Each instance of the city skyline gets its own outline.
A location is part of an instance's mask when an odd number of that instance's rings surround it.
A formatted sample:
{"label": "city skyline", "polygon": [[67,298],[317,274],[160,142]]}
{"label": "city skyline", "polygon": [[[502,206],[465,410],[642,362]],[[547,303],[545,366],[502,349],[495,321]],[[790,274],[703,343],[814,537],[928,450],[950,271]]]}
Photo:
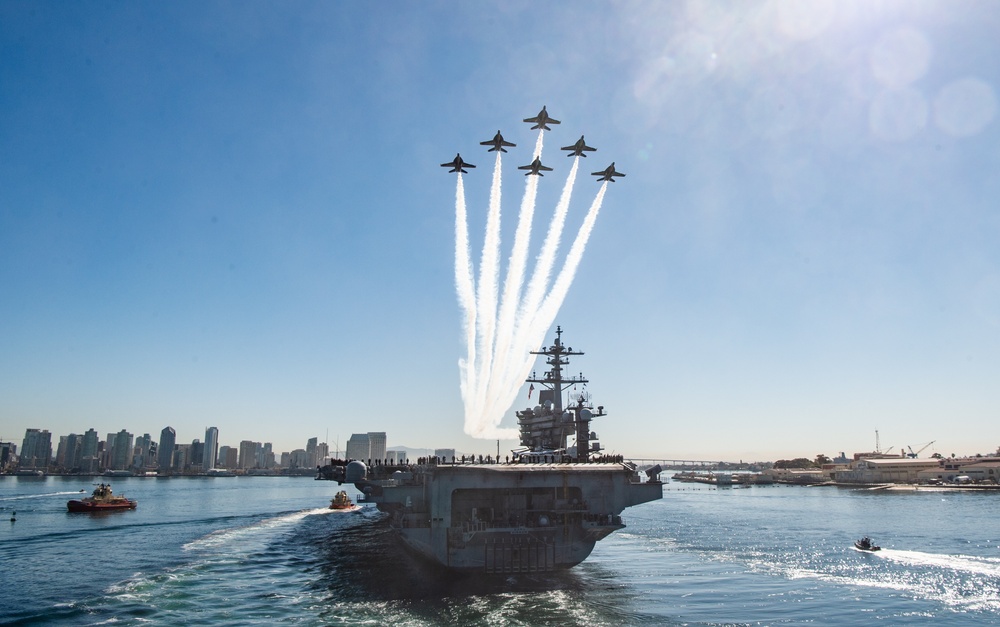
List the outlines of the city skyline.
{"label": "city skyline", "polygon": [[[43,428],[28,427],[21,441],[0,440],[0,444],[14,443],[19,466],[29,468],[45,468],[51,464],[67,469],[81,468],[84,472],[97,471],[97,463],[81,464],[82,460],[95,457],[102,451],[101,470],[123,470],[131,468],[138,461],[139,469],[157,467],[170,470],[177,464],[171,463],[171,452],[199,447],[197,458],[185,459],[181,465],[209,472],[219,464],[226,468],[268,467],[266,463],[252,463],[241,456],[230,462],[224,462],[227,450],[237,450],[237,446],[219,445],[219,430],[215,427],[206,427],[204,440],[196,438],[188,442],[178,442],[174,428],[168,426],[161,429],[159,441],[153,440],[148,432],[139,437],[125,429],[108,433],[102,441],[97,430],[91,427],[84,433],[57,434]],[[305,446],[278,453],[278,459],[291,456],[296,463],[308,457],[309,464],[293,463],[293,467],[309,467],[331,455],[326,442],[319,442],[317,437],[307,439]],[[272,443],[242,439],[239,444],[240,452],[248,443],[271,455]],[[75,449],[75,457],[68,460],[59,459],[64,455],[72,455]],[[48,451],[48,461],[43,461],[44,451]],[[295,459],[298,453],[308,454]]]}
{"label": "city skyline", "polygon": [[[467,355],[455,269],[457,177],[463,186],[471,251],[484,250],[496,159],[502,162],[499,276],[504,278],[528,179],[538,184],[533,234],[522,259],[541,257],[546,227],[577,160],[582,173],[566,212],[565,233],[578,232],[601,185],[608,188],[585,252],[545,343],[561,324],[567,344],[582,352],[568,367],[590,380],[588,390],[608,414],[593,424],[608,452],[642,458],[765,459],[871,450],[878,430],[883,448],[935,443],[926,453],[991,452],[1000,442],[1000,254],[997,210],[1000,131],[1000,5],[993,3],[750,0],[744,3],[568,3],[551,7],[542,20],[531,3],[420,3],[397,5],[146,3],[129,6],[0,2],[0,352],[0,436],[18,443],[28,427],[66,434],[99,425],[104,434],[128,425],[173,425],[180,440],[202,439],[205,426],[217,426],[224,442],[252,437],[289,451],[313,435],[344,446],[350,434],[379,429],[409,448],[495,452],[498,442],[466,435],[460,363]],[[560,122],[543,136],[544,177],[523,176],[541,132],[522,121],[542,109]],[[496,426],[478,433],[511,433],[516,411],[535,404],[524,385]],[[588,175],[611,164],[628,175],[611,184]],[[583,137],[596,151],[568,158],[559,150]],[[439,167],[457,155],[477,166],[460,175]],[[510,145],[503,154],[480,144],[499,132]],[[560,268],[570,252],[564,240],[552,267]]]}
{"label": "city skyline", "polygon": [[[499,455],[501,459],[508,452],[505,448],[498,451],[487,442],[476,440],[484,446],[474,451],[458,451],[454,448],[429,448],[387,444],[387,434],[383,432],[370,432],[363,434],[353,433],[342,449],[331,448],[328,442],[320,442],[318,437],[307,438],[305,446],[276,452],[274,456],[274,466],[308,468],[314,465],[312,461],[302,462],[306,458],[320,462],[325,459],[396,460],[398,456],[406,452],[407,457],[398,457],[400,461],[409,458],[411,450],[414,455],[433,455],[444,458],[460,455]],[[748,458],[728,459],[720,457],[690,458],[658,456],[632,456],[632,458],[653,461],[678,461],[735,464],[751,464],[824,457],[845,459],[857,454],[877,453],[904,458],[956,457],[967,458],[1000,456],[1000,446],[992,449],[989,445],[973,450],[962,450],[943,453],[932,447],[936,442],[917,443],[917,445],[883,446],[876,431],[874,446],[868,448],[860,447],[855,450],[811,454],[808,445],[783,457],[754,459]],[[255,445],[258,456],[266,450],[269,454],[273,448],[271,443],[242,438],[237,447],[220,443],[213,458],[220,468],[239,469],[269,467],[264,463],[245,465],[243,447],[248,444]],[[54,465],[56,458],[56,447],[63,438],[82,437],[84,442],[81,457],[87,457],[88,434],[98,434],[97,429],[89,428],[85,434],[54,434],[44,429],[28,428],[22,441],[1,440],[16,445],[18,456],[22,456],[22,443],[28,439],[31,432],[48,432],[50,438],[56,438],[51,444],[51,458]],[[177,441],[172,427],[166,426],[161,432],[155,457],[158,467],[164,468],[163,453],[168,442],[177,447],[205,446],[209,442],[196,438],[189,442]],[[197,461],[185,461],[207,471],[203,466],[208,457],[207,451],[202,448]],[[122,434],[134,439],[135,435],[123,429],[117,433],[107,432],[113,446],[117,435]],[[109,469],[126,469],[129,465],[122,460],[109,465]],[[90,445],[95,452],[98,444],[106,444],[108,440],[100,440],[96,435]],[[233,460],[223,464],[223,451],[232,450]],[[35,461],[30,461],[28,467],[35,467]],[[163,437],[169,430],[170,438]],[[149,438],[145,448],[148,454]]]}

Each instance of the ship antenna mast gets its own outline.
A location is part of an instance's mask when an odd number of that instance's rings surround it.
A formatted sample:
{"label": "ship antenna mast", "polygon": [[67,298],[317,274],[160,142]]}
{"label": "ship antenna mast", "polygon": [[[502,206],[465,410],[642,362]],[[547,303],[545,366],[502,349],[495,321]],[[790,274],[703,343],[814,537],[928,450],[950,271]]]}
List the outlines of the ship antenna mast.
{"label": "ship antenna mast", "polygon": [[551,368],[541,379],[534,375],[525,382],[540,384],[554,391],[553,398],[553,411],[560,414],[563,410],[563,391],[572,385],[589,383],[583,376],[564,378],[562,372],[563,366],[568,365],[569,361],[566,357],[572,355],[583,355],[583,352],[575,351],[570,347],[566,347],[561,341],[561,326],[557,326],[556,338],[552,346],[540,351],[530,351],[534,355],[543,355],[547,357],[546,362]]}
{"label": "ship antenna mast", "polygon": [[[585,406],[587,399],[583,394],[569,407],[563,407],[563,391],[569,387],[578,384],[587,384],[588,380],[581,375],[568,377],[563,375],[564,366],[569,364],[568,356],[585,354],[564,345],[561,340],[562,328],[557,326],[555,340],[551,346],[539,351],[531,351],[532,355],[544,355],[549,369],[541,378],[534,373],[526,382],[543,386],[548,389],[552,405],[548,407],[543,404],[534,410],[530,409],[517,413],[521,434],[521,444],[535,451],[552,450],[566,451],[568,438],[574,435],[576,439],[576,461],[587,462],[591,451],[590,421],[593,417],[605,415],[601,406],[596,412]],[[601,450],[595,443],[594,450]]]}

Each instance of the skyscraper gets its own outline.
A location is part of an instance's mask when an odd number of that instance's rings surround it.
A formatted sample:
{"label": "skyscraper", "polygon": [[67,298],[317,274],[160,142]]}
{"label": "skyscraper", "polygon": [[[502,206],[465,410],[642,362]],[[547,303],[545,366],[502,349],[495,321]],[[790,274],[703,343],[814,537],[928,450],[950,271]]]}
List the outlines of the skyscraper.
{"label": "skyscraper", "polygon": [[387,436],[385,432],[369,432],[368,436],[370,444],[370,458],[374,460],[384,460],[386,453],[386,442]]}
{"label": "skyscraper", "polygon": [[133,458],[132,462],[136,470],[141,470],[150,464],[150,449],[153,443],[150,435],[147,433],[142,436],[135,439],[135,444],[133,452]]}
{"label": "skyscraper", "polygon": [[63,466],[68,470],[77,470],[81,467],[83,436],[76,434],[70,434],[67,438]]}
{"label": "skyscraper", "polygon": [[0,442],[0,472],[6,471],[13,458],[16,453],[16,446],[11,442]]}
{"label": "skyscraper", "polygon": [[172,458],[176,442],[176,435],[175,431],[172,427],[168,426],[161,431],[157,460],[160,473],[168,473],[172,467]]}
{"label": "skyscraper", "polygon": [[[66,451],[68,439],[69,436],[60,436],[55,458],[55,464],[57,467],[64,468],[65,466]],[[71,434],[75,438],[77,434]]]}
{"label": "skyscraper", "polygon": [[205,434],[205,442],[203,456],[202,469],[206,472],[215,468],[216,462],[218,455],[218,428],[214,427],[207,427]]}
{"label": "skyscraper", "polygon": [[133,435],[124,429],[114,435],[114,443],[111,450],[110,467],[113,470],[124,470],[128,468],[131,461],[133,446]]}
{"label": "skyscraper", "polygon": [[218,463],[216,467],[228,469],[236,469],[238,466],[238,449],[230,446],[222,446],[219,448]]}
{"label": "skyscraper", "polygon": [[318,438],[314,437],[308,440],[305,451],[307,455],[306,463],[302,467],[308,467],[316,465],[317,450]]}
{"label": "skyscraper", "polygon": [[100,454],[99,447],[99,438],[95,429],[91,428],[85,432],[82,438],[81,454],[80,459],[80,468],[82,472],[91,473],[97,472],[99,467],[99,458]]}
{"label": "skyscraper", "polygon": [[36,469],[45,470],[48,466],[52,456],[51,435],[49,431],[30,428],[26,430],[21,449],[20,464],[20,468]]}
{"label": "skyscraper", "polygon": [[257,463],[257,451],[260,445],[254,441],[245,440],[240,442],[238,460],[238,465],[240,469],[248,469],[256,467]]}
{"label": "skyscraper", "polygon": [[350,460],[362,460],[366,461],[371,458],[371,448],[368,434],[352,434],[346,445],[346,458]]}
{"label": "skyscraper", "polygon": [[185,468],[186,471],[196,471],[202,468],[204,457],[204,445],[200,440],[196,439],[190,444],[189,455]]}

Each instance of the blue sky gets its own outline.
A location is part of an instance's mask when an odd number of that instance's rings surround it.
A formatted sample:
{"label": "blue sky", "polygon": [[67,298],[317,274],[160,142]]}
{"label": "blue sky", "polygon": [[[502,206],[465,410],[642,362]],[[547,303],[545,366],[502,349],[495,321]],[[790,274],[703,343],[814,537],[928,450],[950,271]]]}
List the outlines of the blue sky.
{"label": "blue sky", "polygon": [[[570,366],[591,379],[590,390],[610,414],[594,425],[605,448],[633,456],[678,459],[761,459],[872,450],[877,428],[884,448],[937,442],[924,453],[990,453],[1000,447],[1000,149],[1000,6],[990,2],[858,2],[405,3],[7,2],[0,4],[0,437],[19,443],[27,427],[47,428],[56,435],[82,431],[152,433],[171,424],[182,442],[204,437],[205,426],[218,426],[222,445],[253,438],[290,451],[314,436],[343,444],[352,432],[387,431],[390,446],[445,447],[487,453],[497,444],[464,435],[458,364],[464,350],[454,271],[455,179],[438,166],[458,152],[480,167],[464,177],[473,251],[482,245],[493,157],[477,144],[500,130],[517,145],[505,162],[503,246],[508,247],[523,186],[515,167],[528,162],[536,134],[520,121],[545,106],[562,124],[547,135],[543,161],[557,169],[540,182],[533,236],[536,252],[571,161],[552,150],[584,135],[598,150],[581,165],[591,172],[613,162],[629,176],[610,186],[580,268],[557,319],[570,346],[587,352]],[[567,220],[574,230],[600,185],[581,176]]]}

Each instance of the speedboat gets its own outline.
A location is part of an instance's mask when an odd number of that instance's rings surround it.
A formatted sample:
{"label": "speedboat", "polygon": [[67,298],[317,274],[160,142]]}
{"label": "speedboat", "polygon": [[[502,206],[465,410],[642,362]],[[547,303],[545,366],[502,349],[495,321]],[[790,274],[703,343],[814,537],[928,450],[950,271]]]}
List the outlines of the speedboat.
{"label": "speedboat", "polygon": [[862,551],[873,552],[881,550],[880,546],[874,544],[869,537],[866,536],[859,540],[855,541],[854,545],[857,549]]}
{"label": "speedboat", "polygon": [[137,505],[137,501],[125,498],[124,495],[114,495],[110,485],[101,483],[93,492],[91,496],[78,500],[72,500],[68,501],[67,505],[69,512],[92,512],[131,509],[135,509]]}

